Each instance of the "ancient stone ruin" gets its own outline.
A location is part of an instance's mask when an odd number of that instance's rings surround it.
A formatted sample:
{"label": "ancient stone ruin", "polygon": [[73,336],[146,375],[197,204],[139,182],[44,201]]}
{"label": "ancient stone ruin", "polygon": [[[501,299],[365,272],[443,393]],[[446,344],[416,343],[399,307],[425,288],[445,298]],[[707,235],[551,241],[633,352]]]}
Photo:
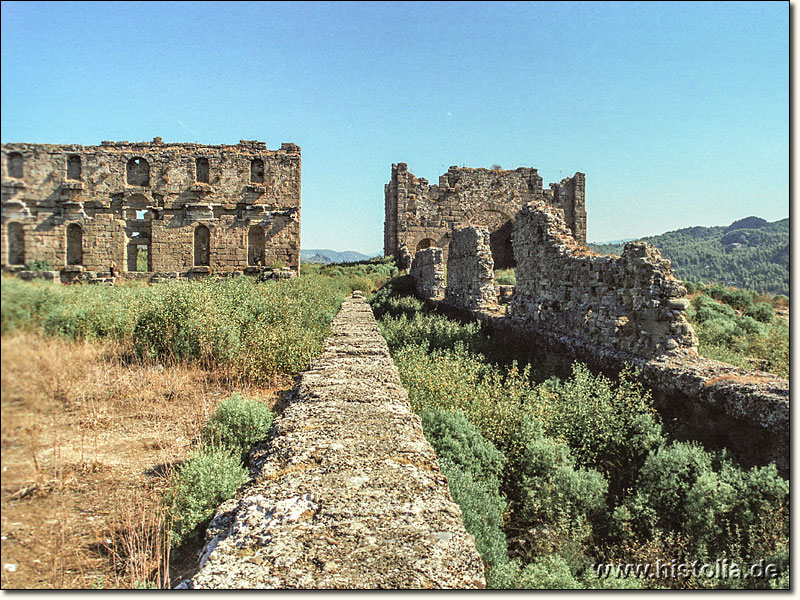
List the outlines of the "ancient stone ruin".
{"label": "ancient stone ruin", "polygon": [[497,297],[494,287],[494,264],[490,247],[490,234],[487,227],[476,228],[471,226],[454,230],[448,246],[448,256],[444,302],[452,306],[464,309],[474,309],[485,308],[496,302]]}
{"label": "ancient stone ruin", "polygon": [[434,300],[440,300],[444,297],[445,287],[445,277],[443,257],[441,248],[431,247],[417,252],[409,273],[414,280],[417,292],[424,298]]}
{"label": "ancient stone ruin", "polygon": [[451,166],[445,175],[440,176],[438,185],[430,185],[426,179],[416,177],[408,171],[406,163],[392,164],[392,178],[385,187],[384,255],[398,258],[401,267],[408,268],[417,251],[430,247],[441,247],[447,262],[448,246],[454,230],[468,225],[485,227],[489,230],[491,251],[495,269],[512,268],[515,263],[511,241],[514,215],[527,203],[539,201],[561,209],[567,224],[577,242],[584,244],[586,239],[585,175],[579,172],[559,183],[551,183],[548,189],[543,189],[543,181],[534,168],[523,167],[513,170],[462,168]]}
{"label": "ancient stone ruin", "polygon": [[[789,382],[766,373],[746,370],[698,356],[698,340],[684,313],[689,305],[684,286],[675,278],[670,265],[653,246],[639,242],[627,243],[622,256],[602,256],[591,253],[559,208],[539,199],[525,204],[512,215],[510,228],[516,279],[516,286],[494,286],[493,251],[490,227],[455,224],[448,238],[448,257],[442,261],[429,251],[418,249],[410,270],[420,297],[451,310],[455,309],[487,324],[501,336],[555,363],[585,362],[597,370],[616,374],[630,364],[639,369],[641,378],[653,391],[655,403],[668,418],[676,418],[694,429],[701,439],[735,449],[740,459],[753,464],[775,461],[781,473],[788,473],[789,423]],[[446,288],[441,291],[442,262],[446,262]],[[408,181],[404,169],[396,168],[398,181]]]}
{"label": "ancient stone ruin", "polygon": [[582,337],[639,356],[647,357],[680,353],[697,354],[698,340],[684,314],[689,305],[683,285],[673,275],[669,261],[663,260],[656,248],[641,242],[626,244],[622,257],[593,255],[573,238],[558,210],[540,203],[528,205],[517,214],[514,241],[517,283],[508,311],[511,316],[538,324],[552,331]]}
{"label": "ancient stone ruin", "polygon": [[260,272],[268,268],[299,272],[301,148],[293,144],[283,144],[279,150],[269,150],[262,141],[241,141],[236,145],[165,144],[157,137],[151,142],[104,142],[99,146],[24,144],[2,144],[2,229],[0,261],[4,269],[20,270],[35,261],[47,263],[66,280],[97,272],[109,273],[113,262],[117,275],[158,274],[165,276],[195,276],[210,273]]}
{"label": "ancient stone ruin", "polygon": [[289,404],[275,421],[273,441],[251,450],[253,480],[217,510],[206,532],[206,544],[197,573],[179,588],[271,588],[374,589],[485,588],[484,567],[474,540],[464,527],[461,510],[450,495],[447,478],[441,473],[435,451],[425,439],[420,418],[412,412],[398,372],[368,304],[357,291],[341,307],[321,356],[298,378]]}

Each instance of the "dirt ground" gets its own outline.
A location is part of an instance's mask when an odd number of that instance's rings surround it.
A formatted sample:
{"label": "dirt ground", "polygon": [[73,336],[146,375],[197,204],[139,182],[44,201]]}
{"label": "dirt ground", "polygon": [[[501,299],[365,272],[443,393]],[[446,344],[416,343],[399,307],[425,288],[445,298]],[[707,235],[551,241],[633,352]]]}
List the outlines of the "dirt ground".
{"label": "dirt ground", "polygon": [[291,382],[287,379],[273,389],[233,386],[213,373],[185,366],[169,367],[142,364],[125,347],[114,343],[73,343],[28,333],[20,333],[2,338],[2,487],[0,495],[2,542],[2,588],[77,588],[158,587],[181,580],[195,564],[194,547],[167,551],[163,533],[163,494],[171,471],[193,451],[203,425],[218,402],[237,391],[272,405]]}

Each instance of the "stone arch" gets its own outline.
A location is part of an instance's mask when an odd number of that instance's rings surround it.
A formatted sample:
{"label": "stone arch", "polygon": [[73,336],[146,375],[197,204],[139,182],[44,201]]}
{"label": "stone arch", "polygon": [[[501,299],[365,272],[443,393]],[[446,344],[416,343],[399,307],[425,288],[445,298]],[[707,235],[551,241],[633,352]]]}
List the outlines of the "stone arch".
{"label": "stone arch", "polygon": [[516,264],[513,251],[512,239],[513,225],[513,220],[509,220],[500,227],[490,233],[490,246],[495,270],[514,268]]}
{"label": "stone arch", "polygon": [[415,253],[421,250],[433,247],[439,247],[438,243],[434,239],[430,238],[422,238],[417,244],[415,249]]}
{"label": "stone arch", "polygon": [[22,154],[18,152],[12,152],[7,155],[7,172],[9,177],[23,179],[23,170],[24,160]]}
{"label": "stone arch", "polygon": [[251,175],[250,177],[251,183],[263,183],[265,179],[264,161],[260,158],[256,158],[251,160]]}
{"label": "stone arch", "polygon": [[82,227],[75,223],[73,223],[67,226],[66,233],[67,265],[81,265],[83,261],[82,234]]}
{"label": "stone arch", "polygon": [[210,231],[208,227],[201,224],[196,227],[194,231],[194,266],[210,266]]}
{"label": "stone arch", "polygon": [[22,224],[17,222],[12,222],[8,224],[7,233],[8,261],[8,265],[25,265],[24,231]]}
{"label": "stone arch", "polygon": [[126,166],[126,176],[127,184],[138,186],[149,186],[150,176],[150,170],[149,163],[143,157],[135,157],[128,160]]}
{"label": "stone arch", "polygon": [[514,268],[516,264],[513,253],[512,236],[514,221],[507,213],[493,206],[477,215],[471,220],[473,224],[487,227],[490,233],[490,246],[495,270]]}
{"label": "stone arch", "polygon": [[200,183],[209,183],[209,162],[208,158],[202,157],[197,157],[195,163],[196,161],[196,181]]}
{"label": "stone arch", "polygon": [[82,163],[80,155],[70,155],[67,159],[67,180],[81,180],[82,172]]}
{"label": "stone arch", "polygon": [[248,232],[248,266],[264,266],[265,260],[265,235],[264,228],[259,225],[252,225]]}

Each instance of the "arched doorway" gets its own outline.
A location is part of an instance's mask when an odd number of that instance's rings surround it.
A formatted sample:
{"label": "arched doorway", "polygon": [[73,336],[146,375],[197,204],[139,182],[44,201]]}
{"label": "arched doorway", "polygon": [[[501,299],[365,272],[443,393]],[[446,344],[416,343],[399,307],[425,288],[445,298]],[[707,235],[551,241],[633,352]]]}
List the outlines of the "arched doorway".
{"label": "arched doorway", "polygon": [[248,266],[264,266],[265,256],[265,236],[263,226],[255,225],[250,227],[248,234]]}
{"label": "arched doorway", "polygon": [[8,225],[7,235],[8,245],[8,263],[11,265],[25,265],[24,234],[23,226],[19,223],[13,222]]}
{"label": "arched doorway", "polygon": [[66,232],[67,265],[81,265],[83,261],[82,238],[82,229],[80,225],[73,223],[68,226]]}
{"label": "arched doorway", "polygon": [[433,247],[438,247],[436,241],[430,238],[426,238],[419,241],[416,247],[415,252],[425,249]]}
{"label": "arched doorway", "polygon": [[210,266],[210,230],[204,225],[200,225],[194,229],[194,266]]}

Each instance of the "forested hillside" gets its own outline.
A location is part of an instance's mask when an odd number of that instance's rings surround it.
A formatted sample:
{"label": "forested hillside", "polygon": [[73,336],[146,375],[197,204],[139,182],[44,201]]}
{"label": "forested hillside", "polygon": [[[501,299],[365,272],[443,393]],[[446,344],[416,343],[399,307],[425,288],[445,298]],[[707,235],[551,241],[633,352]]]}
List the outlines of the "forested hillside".
{"label": "forested hillside", "polygon": [[[692,227],[640,239],[658,247],[663,256],[671,261],[676,274],[681,279],[695,282],[716,283],[789,296],[789,218],[770,223],[758,217],[747,217],[724,227]],[[593,251],[607,254],[621,254],[625,244],[588,244]]]}

